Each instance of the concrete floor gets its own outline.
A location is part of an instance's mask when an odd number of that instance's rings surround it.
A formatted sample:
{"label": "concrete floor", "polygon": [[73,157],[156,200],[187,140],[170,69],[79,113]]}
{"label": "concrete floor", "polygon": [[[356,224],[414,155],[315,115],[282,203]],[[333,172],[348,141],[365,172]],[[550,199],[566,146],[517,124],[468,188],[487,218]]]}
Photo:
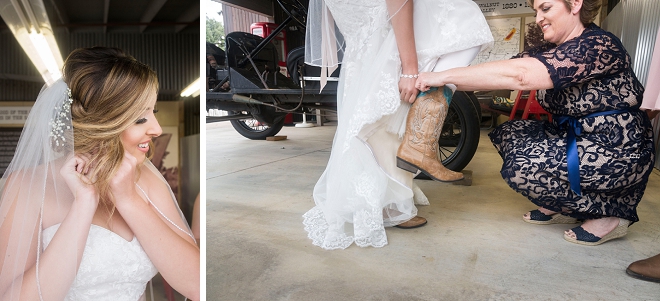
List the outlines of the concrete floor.
{"label": "concrete floor", "polygon": [[521,216],[536,206],[509,188],[501,178],[499,171],[502,162],[483,130],[478,151],[466,169],[473,171],[473,186],[460,186],[420,180],[418,184],[428,197],[432,205],[418,207],[420,216],[428,218],[428,226],[412,230],[387,228],[389,244],[382,248],[361,248],[354,245],[345,250],[325,251],[311,244],[302,226],[302,214],[313,207],[312,190],[328,160],[335,126],[304,128],[285,127],[279,134],[289,136],[285,141],[250,141],[234,131],[229,122],[207,124],[207,167],[206,238],[207,300],[660,300],[660,284],[635,280],[624,273],[630,262],[660,253],[660,172],[654,169],[644,198],[638,208],[641,221],[631,226],[627,236],[595,247],[572,244],[563,240],[563,231],[572,225],[532,225],[522,221]]}

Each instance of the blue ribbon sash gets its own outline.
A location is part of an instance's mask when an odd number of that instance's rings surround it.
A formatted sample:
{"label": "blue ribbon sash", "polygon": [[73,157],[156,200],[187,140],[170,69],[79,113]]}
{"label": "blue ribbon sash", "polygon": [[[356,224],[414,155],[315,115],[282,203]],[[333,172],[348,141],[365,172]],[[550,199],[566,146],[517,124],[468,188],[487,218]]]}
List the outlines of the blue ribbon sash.
{"label": "blue ribbon sash", "polygon": [[583,129],[578,119],[589,118],[600,116],[624,113],[629,112],[629,108],[623,110],[613,110],[593,113],[577,118],[572,116],[560,115],[553,115],[553,120],[555,120],[559,126],[567,128],[567,160],[568,178],[571,189],[578,195],[581,195],[580,178],[580,161],[577,148],[577,137],[581,136]]}

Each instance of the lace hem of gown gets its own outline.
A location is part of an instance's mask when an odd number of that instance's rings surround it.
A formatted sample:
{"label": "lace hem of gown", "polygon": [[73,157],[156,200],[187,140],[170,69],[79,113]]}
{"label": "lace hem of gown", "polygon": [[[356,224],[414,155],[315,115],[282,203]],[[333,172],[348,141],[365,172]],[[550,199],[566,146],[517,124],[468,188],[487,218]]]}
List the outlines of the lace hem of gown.
{"label": "lace hem of gown", "polygon": [[[397,151],[392,146],[399,143],[394,135],[386,133],[382,128],[374,133],[374,141],[380,143],[389,143],[389,146],[382,144],[377,154],[366,141],[353,138],[352,149],[350,153],[334,154],[344,156],[343,167],[336,167],[345,175],[341,178],[347,181],[342,184],[336,182],[330,185],[349,188],[341,192],[333,191],[330,195],[325,191],[328,179],[327,173],[334,170],[332,166],[325,171],[314,190],[316,206],[303,215],[303,225],[314,245],[328,250],[348,248],[353,242],[360,247],[382,247],[388,244],[385,228],[405,222],[417,215],[417,208],[412,204],[429,205],[428,199],[417,185],[412,180],[412,174],[395,167],[395,161],[378,163],[377,157],[383,157],[383,150]],[[351,203],[331,202],[338,199],[351,199]],[[359,174],[350,172],[351,167],[363,172]],[[408,181],[401,180],[401,176],[406,176]]]}
{"label": "lace hem of gown", "polygon": [[313,244],[327,250],[344,249],[350,246],[354,241],[358,246],[363,247],[371,246],[376,247],[384,247],[387,243],[387,239],[384,232],[384,227],[371,235],[365,236],[355,241],[354,236],[347,235],[345,231],[332,231],[326,220],[325,216],[320,208],[314,207],[303,215],[304,220],[303,222],[305,231],[308,231],[308,236],[312,241]]}
{"label": "lace hem of gown", "polygon": [[[304,229],[308,234],[308,238],[312,240],[312,244],[327,250],[344,249],[348,248],[354,241],[357,246],[364,247],[382,247],[388,244],[384,225],[380,222],[368,222],[368,214],[364,214],[356,213],[355,221],[360,225],[355,225],[355,229],[363,229],[359,234],[357,239],[353,236],[349,235],[342,229],[339,231],[331,231],[328,223],[322,209],[316,206],[303,215],[303,221]],[[413,185],[414,199],[415,204],[420,205],[429,205],[428,199],[417,185]]]}

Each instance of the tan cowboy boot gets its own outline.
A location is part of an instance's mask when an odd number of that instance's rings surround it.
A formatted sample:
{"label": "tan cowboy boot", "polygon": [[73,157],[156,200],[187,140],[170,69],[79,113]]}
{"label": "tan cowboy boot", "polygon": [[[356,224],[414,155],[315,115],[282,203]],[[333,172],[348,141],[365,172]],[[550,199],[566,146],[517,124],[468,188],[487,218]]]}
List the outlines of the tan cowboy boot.
{"label": "tan cowboy boot", "polygon": [[459,172],[455,172],[445,168],[438,158],[438,141],[446,115],[448,111],[448,104],[446,95],[450,97],[452,94],[450,88],[442,87],[438,89],[433,89],[419,95],[410,109],[407,117],[406,128],[402,143],[399,148],[397,154],[397,166],[412,173],[415,173],[420,170],[431,178],[438,181],[447,182],[457,181],[464,178],[463,174]]}
{"label": "tan cowboy boot", "polygon": [[659,254],[652,257],[642,260],[637,261],[630,264],[626,271],[627,274],[635,278],[647,281],[656,282],[660,283],[660,254]]}

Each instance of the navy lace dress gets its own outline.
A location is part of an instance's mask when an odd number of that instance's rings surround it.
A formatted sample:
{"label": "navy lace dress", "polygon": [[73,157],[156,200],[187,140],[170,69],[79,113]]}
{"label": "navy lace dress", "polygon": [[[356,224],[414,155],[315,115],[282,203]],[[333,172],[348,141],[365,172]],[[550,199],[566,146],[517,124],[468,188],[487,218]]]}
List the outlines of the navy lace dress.
{"label": "navy lace dress", "polygon": [[[547,44],[520,54],[515,57],[535,57],[546,66],[555,88],[538,92],[538,98],[540,105],[554,116],[552,123],[532,120],[515,120],[506,122],[490,133],[491,140],[503,159],[501,174],[510,187],[528,198],[536,205],[580,219],[592,219],[607,216],[620,217],[634,222],[638,221],[636,208],[643,195],[654,162],[654,149],[652,128],[646,113],[639,110],[644,89],[631,68],[629,56],[618,38],[591,23],[580,36],[558,45]],[[577,153],[575,166],[579,168],[579,181],[569,181],[567,158],[567,144],[570,131],[576,132]],[[558,121],[563,117],[573,117],[577,124],[572,127]],[[579,194],[570,187],[579,184]]]}

